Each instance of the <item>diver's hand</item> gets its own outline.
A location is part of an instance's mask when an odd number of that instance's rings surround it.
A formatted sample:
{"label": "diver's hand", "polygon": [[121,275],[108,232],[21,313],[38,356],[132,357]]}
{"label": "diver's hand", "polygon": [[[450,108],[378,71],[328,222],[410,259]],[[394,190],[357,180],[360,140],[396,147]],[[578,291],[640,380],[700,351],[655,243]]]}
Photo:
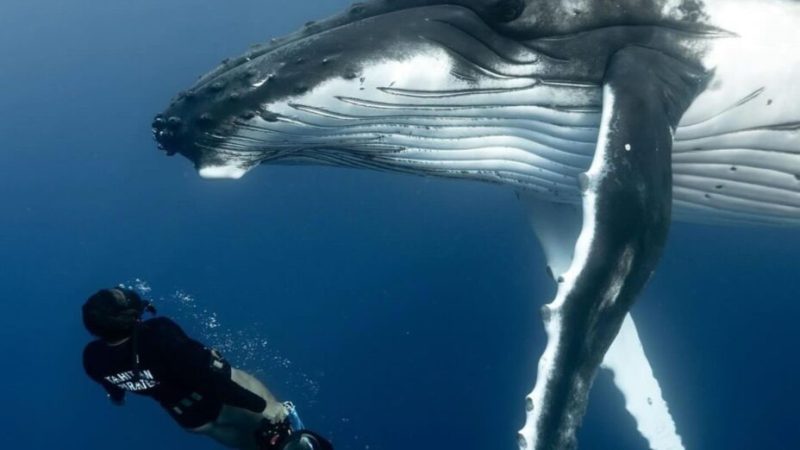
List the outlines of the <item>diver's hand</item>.
{"label": "diver's hand", "polygon": [[123,396],[116,396],[108,395],[108,398],[113,405],[118,406],[124,406],[125,402],[125,397]]}
{"label": "diver's hand", "polygon": [[288,411],[286,407],[281,402],[275,401],[270,401],[262,413],[263,418],[264,417],[272,423],[275,424],[281,423],[285,421],[288,415]]}

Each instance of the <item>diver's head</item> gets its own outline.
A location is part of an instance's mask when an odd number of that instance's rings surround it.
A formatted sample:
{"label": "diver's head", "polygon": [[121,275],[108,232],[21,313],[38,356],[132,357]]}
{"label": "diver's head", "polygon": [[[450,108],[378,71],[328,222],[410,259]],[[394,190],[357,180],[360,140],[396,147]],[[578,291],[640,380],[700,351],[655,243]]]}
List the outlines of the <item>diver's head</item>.
{"label": "diver's head", "polygon": [[143,300],[136,291],[120,288],[113,288],[100,290],[88,298],[82,307],[82,316],[85,327],[91,334],[108,342],[118,341],[130,337],[135,326],[141,319],[144,312],[153,310],[150,302]]}

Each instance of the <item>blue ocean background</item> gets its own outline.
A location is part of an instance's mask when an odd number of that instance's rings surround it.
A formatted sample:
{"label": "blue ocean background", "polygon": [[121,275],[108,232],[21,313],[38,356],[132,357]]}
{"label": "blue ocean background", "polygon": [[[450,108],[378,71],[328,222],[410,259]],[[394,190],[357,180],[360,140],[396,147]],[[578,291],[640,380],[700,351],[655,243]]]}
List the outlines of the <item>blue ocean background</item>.
{"label": "blue ocean background", "polygon": [[[402,450],[417,449],[516,450],[516,432],[523,423],[524,397],[532,387],[538,356],[545,342],[538,308],[554,294],[540,250],[512,191],[498,186],[350,170],[313,167],[260,167],[236,183],[200,180],[187,160],[157,152],[148,125],[173,95],[224,58],[346,7],[342,0],[280,2],[273,0],[167,0],[107,1],[3,0],[0,4],[0,156],[1,355],[0,387],[3,403],[0,437],[1,449],[216,449],[211,441],[181,431],[153,401],[132,397],[124,408],[111,407],[101,389],[84,377],[80,355],[89,338],[80,321],[80,304],[96,289],[122,283],[147,288],[163,314],[173,317],[198,338],[223,348],[231,361],[259,374],[280,398],[294,400],[306,424],[330,437],[339,450]],[[661,267],[633,311],[641,336],[687,448],[697,450],[799,449],[800,351],[798,260],[800,237],[797,229],[715,227],[675,223]],[[580,436],[581,449],[646,450],[607,373],[600,373]]]}

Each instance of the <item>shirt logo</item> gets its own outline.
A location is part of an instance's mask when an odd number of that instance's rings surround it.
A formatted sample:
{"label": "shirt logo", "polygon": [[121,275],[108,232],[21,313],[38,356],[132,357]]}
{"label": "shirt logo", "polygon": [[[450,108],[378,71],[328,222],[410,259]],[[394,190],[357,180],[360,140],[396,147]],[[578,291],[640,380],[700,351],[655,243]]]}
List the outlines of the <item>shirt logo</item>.
{"label": "shirt logo", "polygon": [[133,371],[127,371],[104,377],[107,381],[124,390],[133,392],[144,391],[156,387],[159,383],[155,379],[150,370],[140,370],[138,380],[135,379]]}

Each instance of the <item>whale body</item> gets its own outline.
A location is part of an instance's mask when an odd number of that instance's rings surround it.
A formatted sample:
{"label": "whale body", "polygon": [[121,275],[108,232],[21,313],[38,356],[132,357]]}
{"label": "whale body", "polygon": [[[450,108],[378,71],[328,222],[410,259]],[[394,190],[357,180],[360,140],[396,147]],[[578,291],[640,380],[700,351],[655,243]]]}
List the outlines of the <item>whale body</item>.
{"label": "whale body", "polygon": [[653,449],[683,448],[627,312],[655,270],[672,218],[705,223],[800,224],[800,32],[800,3],[785,0],[378,0],[354,5],[346,11],[226,61],[176,97],[152,123],[155,140],[169,154],[184,154],[206,178],[238,178],[260,164],[309,164],[342,166],[490,182],[512,187],[526,207],[558,288],[556,298],[541,310],[549,341],[540,361],[535,387],[526,401],[526,422],[518,437],[522,449],[557,450],[577,447],[575,438],[598,367],[609,367],[626,397],[626,405]]}

